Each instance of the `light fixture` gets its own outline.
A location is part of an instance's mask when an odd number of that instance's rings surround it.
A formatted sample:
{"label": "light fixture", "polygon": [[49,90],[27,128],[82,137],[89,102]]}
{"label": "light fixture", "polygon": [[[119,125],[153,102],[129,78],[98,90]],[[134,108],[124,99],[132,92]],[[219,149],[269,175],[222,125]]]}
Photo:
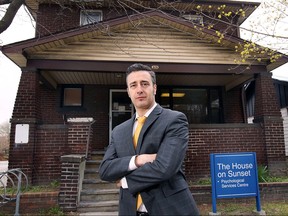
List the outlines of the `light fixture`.
{"label": "light fixture", "polygon": [[116,73],[115,77],[118,78],[122,78],[122,74],[120,73]]}
{"label": "light fixture", "polygon": [[[184,97],[185,95],[185,93],[172,93],[172,96],[175,97]],[[161,97],[170,97],[170,93],[163,93],[162,92]]]}
{"label": "light fixture", "polygon": [[150,67],[154,70],[158,70],[159,68],[159,66],[157,65],[153,65]]}

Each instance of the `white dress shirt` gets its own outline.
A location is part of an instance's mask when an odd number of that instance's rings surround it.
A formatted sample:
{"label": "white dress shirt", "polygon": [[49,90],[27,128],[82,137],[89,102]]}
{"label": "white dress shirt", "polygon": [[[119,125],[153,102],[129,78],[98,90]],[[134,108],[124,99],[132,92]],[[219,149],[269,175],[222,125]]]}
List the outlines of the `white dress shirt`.
{"label": "white dress shirt", "polygon": [[[128,169],[130,171],[137,169],[137,167],[135,163],[135,159],[136,155],[135,155],[131,158]],[[128,187],[128,185],[125,177],[124,176],[121,180],[121,185],[123,189],[127,189]],[[155,103],[144,115],[147,119],[148,117],[157,105],[157,103]],[[138,123],[137,121],[137,117],[138,119],[139,115],[140,114],[136,113],[135,122],[133,127],[133,131],[132,138]],[[142,203],[138,210],[142,212],[147,212],[147,209],[146,209],[144,204]]]}

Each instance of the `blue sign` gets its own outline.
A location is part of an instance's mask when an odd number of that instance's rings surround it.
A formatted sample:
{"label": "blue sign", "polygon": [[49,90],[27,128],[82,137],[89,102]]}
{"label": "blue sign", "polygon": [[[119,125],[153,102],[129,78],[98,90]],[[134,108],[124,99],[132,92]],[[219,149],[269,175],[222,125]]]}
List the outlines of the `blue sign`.
{"label": "blue sign", "polygon": [[259,188],[258,183],[258,175],[257,168],[256,153],[252,152],[246,152],[242,153],[232,153],[214,154],[210,154],[210,166],[211,170],[212,190],[212,201],[213,213],[217,213],[216,206],[216,198],[230,198],[245,197],[256,196],[256,201],[257,211],[261,211],[260,198]]}

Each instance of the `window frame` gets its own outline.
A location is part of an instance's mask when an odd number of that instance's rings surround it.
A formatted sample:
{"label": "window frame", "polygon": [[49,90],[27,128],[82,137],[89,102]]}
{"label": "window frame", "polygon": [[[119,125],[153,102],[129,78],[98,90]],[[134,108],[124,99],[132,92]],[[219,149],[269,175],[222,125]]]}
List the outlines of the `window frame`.
{"label": "window frame", "polygon": [[[63,85],[61,89],[61,107],[64,108],[81,108],[83,107],[84,97],[84,86],[82,85]],[[81,89],[80,99],[80,103],[82,104],[79,105],[65,105],[65,90],[67,89]]]}
{"label": "window frame", "polygon": [[183,14],[182,17],[183,18],[195,24],[202,25],[204,23],[204,19],[203,16],[194,14]]}
{"label": "window frame", "polygon": [[[103,11],[101,10],[81,10],[80,13],[80,18],[79,22],[80,26],[82,26],[89,25],[89,24],[101,22],[103,19]],[[87,18],[88,15],[89,17],[89,13],[99,13],[99,21],[92,22],[88,22],[86,23],[84,22],[88,19],[85,19],[85,21],[82,20],[84,20],[83,15],[86,18]]]}
{"label": "window frame", "polygon": [[[182,89],[188,89],[186,90],[193,89],[205,89],[207,92],[207,102],[208,122],[204,122],[200,124],[218,124],[224,123],[223,104],[223,88],[219,86],[192,86],[194,87],[186,86],[172,86],[174,87],[168,86],[160,86],[162,87],[158,87],[157,94],[157,101],[159,101],[159,104],[162,105],[161,102],[161,93],[163,93],[162,90],[168,90],[170,95],[168,100],[169,102],[169,107],[167,108],[173,109],[174,104],[173,97],[173,90]],[[217,90],[219,97],[219,112],[218,116],[219,122],[212,122],[212,106],[211,91],[213,90]],[[188,122],[190,123],[188,124],[199,124],[199,123]]]}

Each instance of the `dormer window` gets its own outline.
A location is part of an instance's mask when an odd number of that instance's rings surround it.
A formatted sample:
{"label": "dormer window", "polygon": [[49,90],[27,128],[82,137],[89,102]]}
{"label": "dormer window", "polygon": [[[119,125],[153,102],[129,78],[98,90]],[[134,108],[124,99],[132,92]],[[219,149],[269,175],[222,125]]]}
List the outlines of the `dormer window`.
{"label": "dormer window", "polygon": [[102,11],[100,10],[82,10],[80,13],[80,24],[81,26],[93,23],[96,23],[102,21]]}

